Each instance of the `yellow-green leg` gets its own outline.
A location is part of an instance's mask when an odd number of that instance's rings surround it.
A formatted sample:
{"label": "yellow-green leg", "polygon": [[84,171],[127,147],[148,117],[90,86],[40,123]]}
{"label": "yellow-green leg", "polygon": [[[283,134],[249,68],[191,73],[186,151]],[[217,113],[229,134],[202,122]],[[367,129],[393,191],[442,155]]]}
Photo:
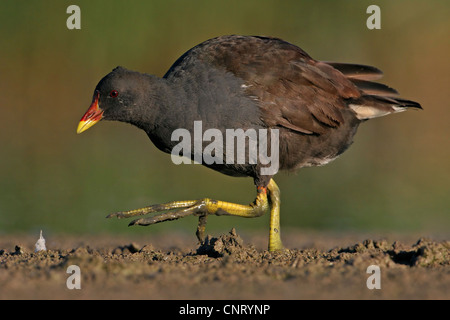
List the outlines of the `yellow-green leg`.
{"label": "yellow-green leg", "polygon": [[284,249],[281,239],[280,228],[280,191],[277,185],[273,179],[271,179],[268,186],[269,194],[269,198],[271,210],[270,215],[269,245],[269,251],[276,251]]}
{"label": "yellow-green leg", "polygon": [[[145,226],[167,221],[174,220],[191,215],[198,216],[199,220],[196,235],[200,242],[203,242],[206,225],[206,217],[209,215],[228,215],[249,218],[258,217],[264,214],[270,206],[271,210],[271,214],[269,240],[269,251],[279,250],[283,248],[280,237],[279,214],[280,203],[279,190],[274,181],[271,179],[267,187],[258,187],[255,201],[248,205],[244,205],[210,199],[206,198],[198,200],[176,201],[163,204],[158,204],[138,209],[114,213],[107,216],[107,218],[115,217],[119,218],[126,218],[169,210],[174,210],[155,215],[155,216],[137,219],[132,221],[129,225],[140,225]],[[266,195],[269,194],[269,199]]]}

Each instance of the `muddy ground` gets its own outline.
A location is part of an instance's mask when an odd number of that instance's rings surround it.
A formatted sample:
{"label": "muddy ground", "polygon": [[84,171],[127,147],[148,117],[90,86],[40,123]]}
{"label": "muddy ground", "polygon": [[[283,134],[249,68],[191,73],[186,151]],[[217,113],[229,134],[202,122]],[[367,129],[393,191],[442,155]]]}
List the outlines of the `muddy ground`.
{"label": "muddy ground", "polygon": [[[427,238],[408,236],[388,236],[383,239],[364,235],[340,235],[325,233],[289,232],[283,235],[284,245],[290,249],[280,253],[270,253],[265,250],[266,235],[250,234],[239,235],[233,230],[226,234],[209,237],[207,242],[199,247],[193,235],[172,234],[132,237],[128,235],[80,236],[46,236],[48,251],[35,253],[34,246],[38,236],[0,235],[0,299],[450,299],[450,242],[445,237]],[[79,265],[81,274],[80,281],[81,289],[68,289],[66,283],[71,274],[66,272],[70,265]],[[381,289],[367,289],[367,279],[372,275],[366,272],[370,265],[379,265]]]}

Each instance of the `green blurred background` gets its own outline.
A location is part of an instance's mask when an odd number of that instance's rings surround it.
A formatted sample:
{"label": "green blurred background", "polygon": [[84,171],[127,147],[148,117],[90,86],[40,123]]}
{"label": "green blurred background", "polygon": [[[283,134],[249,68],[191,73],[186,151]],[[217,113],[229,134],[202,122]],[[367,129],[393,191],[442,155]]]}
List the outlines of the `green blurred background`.
{"label": "green blurred background", "polygon": [[[284,230],[310,230],[447,234],[450,229],[449,95],[450,81],[450,1],[107,1],[2,1],[0,5],[0,147],[0,233],[37,233],[40,228],[49,233],[121,233],[144,234],[173,231],[194,233],[197,221],[193,217],[145,228],[128,228],[126,220],[105,220],[108,213],[174,200],[208,197],[242,203],[253,202],[255,191],[251,178],[232,178],[202,167],[193,165],[175,166],[169,156],[157,150],[142,131],[122,123],[103,122],[81,135],[75,134],[78,121],[88,108],[97,82],[117,65],[162,76],[175,60],[191,47],[209,38],[226,34],[270,35],[282,38],[301,47],[316,59],[374,65],[386,72],[383,82],[397,89],[403,97],[420,102],[425,109],[372,120],[361,126],[352,147],[336,161],[324,167],[304,169],[295,174],[279,173],[276,180],[282,190],[282,226]],[[234,225],[240,230],[268,231],[268,215],[258,219],[245,219],[229,217],[210,217],[207,232],[226,232]],[[81,30],[68,30],[66,9],[72,3],[81,7]],[[372,3],[381,7],[381,30],[368,30],[366,9]]]}

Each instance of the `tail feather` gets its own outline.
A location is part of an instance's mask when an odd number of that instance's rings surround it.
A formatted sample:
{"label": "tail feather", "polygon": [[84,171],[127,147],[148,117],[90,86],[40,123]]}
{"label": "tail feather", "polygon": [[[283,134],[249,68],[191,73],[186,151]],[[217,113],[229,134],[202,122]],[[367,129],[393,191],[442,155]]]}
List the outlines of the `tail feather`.
{"label": "tail feather", "polygon": [[382,78],[383,74],[381,70],[376,67],[358,64],[341,63],[335,62],[324,62],[338,70],[342,73],[349,78],[353,79],[366,80],[376,80]]}
{"label": "tail feather", "polygon": [[421,105],[417,102],[414,101],[401,98],[395,98],[395,100],[399,105],[397,106],[405,108],[410,108],[423,109]]}
{"label": "tail feather", "polygon": [[331,62],[324,62],[339,71],[352,81],[361,92],[361,97],[354,99],[349,99],[348,104],[351,109],[355,112],[358,119],[365,120],[390,114],[404,111],[408,108],[413,108],[422,109],[421,105],[417,102],[397,97],[398,91],[386,85],[373,81],[381,78],[383,74],[382,71],[375,67],[365,65]]}
{"label": "tail feather", "polygon": [[363,93],[369,95],[390,96],[397,96],[399,93],[394,89],[388,86],[381,83],[363,80],[357,79],[351,79],[351,80],[359,89],[363,91]]}
{"label": "tail feather", "polygon": [[353,99],[349,102],[349,106],[356,114],[358,119],[362,120],[366,120],[390,114],[404,111],[409,108],[413,108],[422,109],[421,105],[417,102],[405,99],[400,98],[374,95],[364,95],[357,99]]}

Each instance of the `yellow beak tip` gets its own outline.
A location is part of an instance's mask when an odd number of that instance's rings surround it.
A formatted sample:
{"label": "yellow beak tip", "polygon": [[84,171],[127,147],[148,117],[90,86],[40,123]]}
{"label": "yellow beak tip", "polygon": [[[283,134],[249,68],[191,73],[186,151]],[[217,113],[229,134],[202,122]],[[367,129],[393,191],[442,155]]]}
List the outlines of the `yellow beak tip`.
{"label": "yellow beak tip", "polygon": [[89,120],[83,121],[83,120],[79,122],[77,129],[77,134],[79,134],[85,131],[97,123],[100,120],[95,121]]}
{"label": "yellow beak tip", "polygon": [[85,130],[81,129],[83,128],[79,126],[81,125],[79,125],[76,132],[78,133],[76,134],[79,134],[83,132]]}

